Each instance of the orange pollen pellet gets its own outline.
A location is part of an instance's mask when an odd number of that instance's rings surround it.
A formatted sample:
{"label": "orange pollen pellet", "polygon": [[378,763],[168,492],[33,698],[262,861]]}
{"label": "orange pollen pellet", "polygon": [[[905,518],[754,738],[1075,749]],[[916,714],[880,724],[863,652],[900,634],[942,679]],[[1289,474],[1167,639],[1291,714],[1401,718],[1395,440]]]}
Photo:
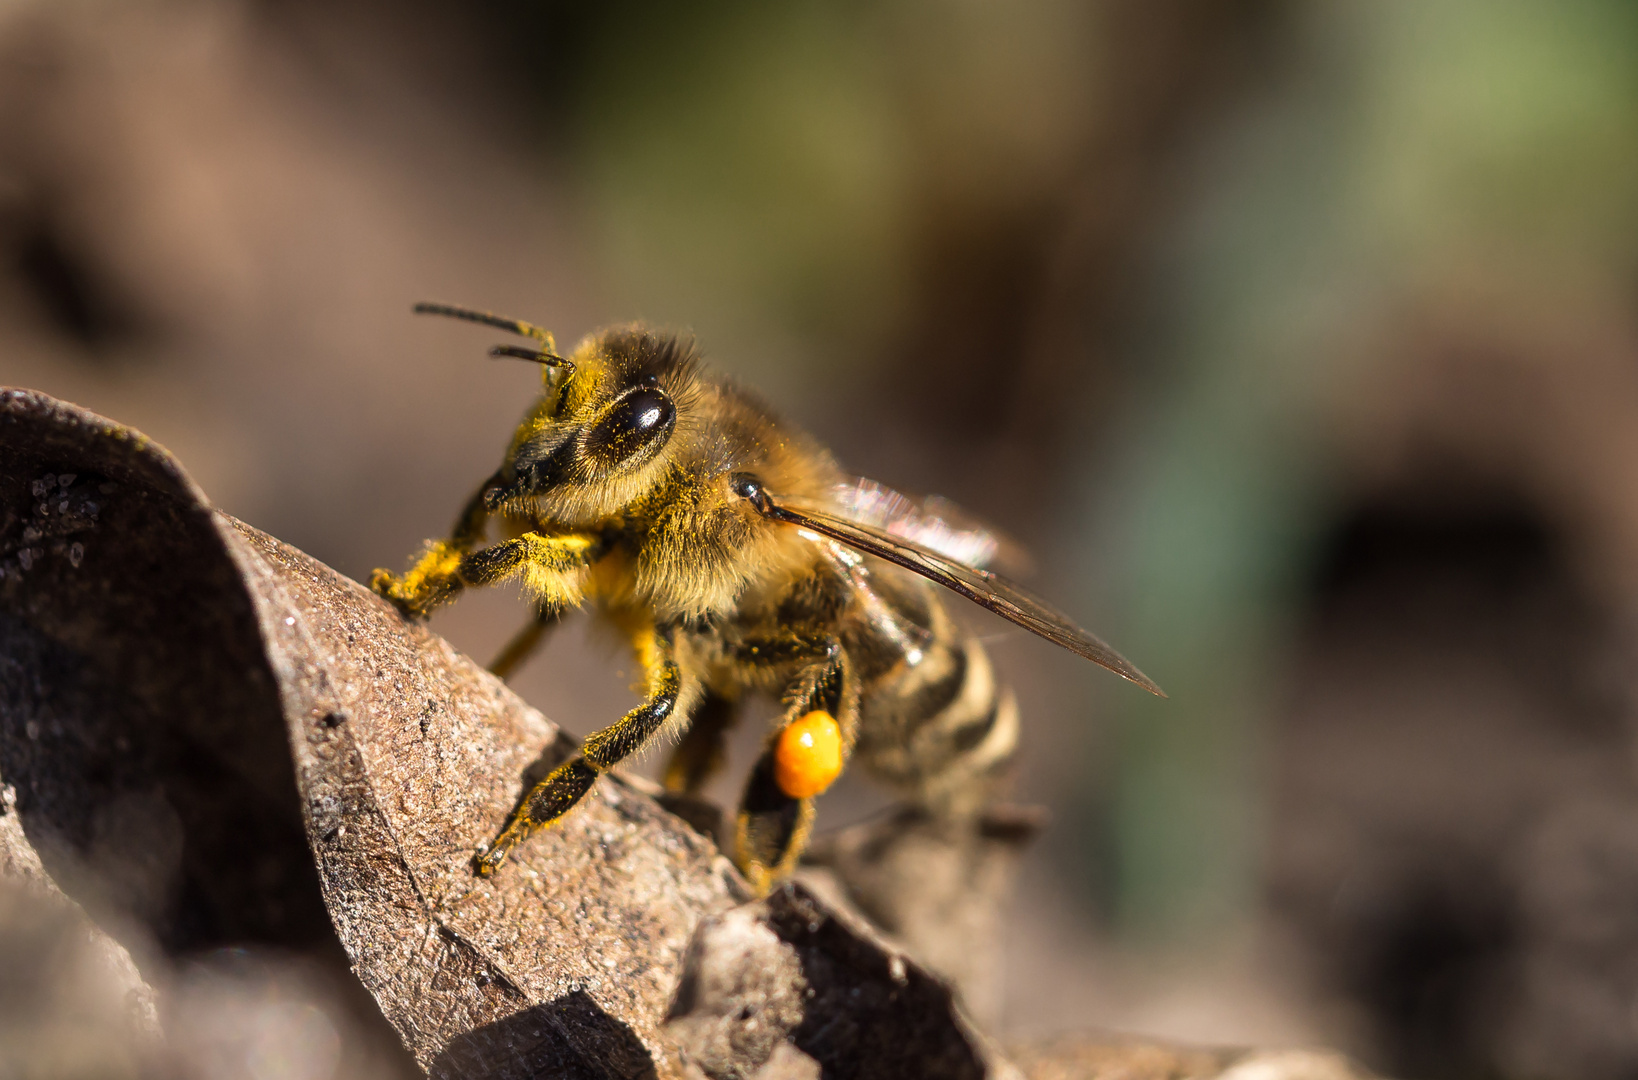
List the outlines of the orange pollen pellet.
{"label": "orange pollen pellet", "polygon": [[774,756],[775,779],[782,791],[791,798],[808,798],[823,792],[842,771],[842,739],[839,725],[828,712],[816,710],[791,723],[780,733]]}

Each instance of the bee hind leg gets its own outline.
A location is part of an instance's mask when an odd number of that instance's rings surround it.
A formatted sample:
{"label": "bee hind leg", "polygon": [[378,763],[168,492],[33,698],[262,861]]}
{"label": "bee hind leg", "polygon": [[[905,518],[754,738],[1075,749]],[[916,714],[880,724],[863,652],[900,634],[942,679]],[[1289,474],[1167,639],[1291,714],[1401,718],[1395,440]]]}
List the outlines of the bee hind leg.
{"label": "bee hind leg", "polygon": [[835,641],[815,642],[819,660],[804,670],[787,696],[784,720],[771,736],[750,775],[736,820],[734,859],[756,894],[763,895],[795,868],[810,839],[815,817],[814,797],[839,775],[852,748],[857,720],[857,691],[850,676],[846,653]]}
{"label": "bee hind leg", "polygon": [[815,817],[813,798],[793,798],[781,789],[776,779],[772,748],[761,756],[751,772],[737,816],[734,859],[756,896],[766,895],[773,886],[793,871],[810,838]]}
{"label": "bee hind leg", "polygon": [[490,876],[505,861],[511,850],[538,829],[552,825],[570,811],[592,788],[599,775],[640,748],[676,714],[685,719],[688,704],[682,672],[676,661],[672,631],[651,629],[636,634],[637,651],[647,677],[647,698],[618,722],[588,736],[579,755],[553,770],[529,793],[495,842],[474,861],[479,876]]}

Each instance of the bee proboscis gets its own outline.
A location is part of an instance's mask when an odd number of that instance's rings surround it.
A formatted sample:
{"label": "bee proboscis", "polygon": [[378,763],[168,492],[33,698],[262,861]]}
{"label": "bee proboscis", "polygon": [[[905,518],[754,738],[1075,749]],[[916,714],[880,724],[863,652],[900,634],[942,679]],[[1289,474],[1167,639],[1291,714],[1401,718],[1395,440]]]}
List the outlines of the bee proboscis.
{"label": "bee proboscis", "polygon": [[[496,346],[491,354],[532,360],[543,366],[543,392],[516,431],[500,467],[469,500],[448,540],[433,542],[403,576],[377,570],[371,585],[411,617],[424,617],[468,587],[521,579],[536,613],[491,667],[503,677],[518,667],[562,614],[590,602],[629,639],[643,674],[644,700],[621,719],[587,737],[580,753],[537,784],[475,866],[492,874],[520,841],[569,812],[605,771],[667,734],[677,739],[663,776],[668,790],[696,794],[725,761],[726,739],[743,696],[761,690],[783,703],[751,774],[734,823],[733,858],[760,893],[793,869],[812,832],[815,799],[855,756],[922,810],[946,818],[974,817],[988,804],[1017,743],[1017,709],[1010,691],[997,682],[983,645],[945,613],[937,584],[1158,694],[1160,688],[1112,649],[1050,606],[987,568],[1005,543],[940,502],[918,501],[841,471],[827,451],[740,387],[703,369],[690,343],[633,325],[590,336],[568,357],[559,356],[550,333],[528,323],[450,305],[420,304],[415,310],[488,324],[534,340],[538,347]],[[486,544],[491,524],[503,538]]]}

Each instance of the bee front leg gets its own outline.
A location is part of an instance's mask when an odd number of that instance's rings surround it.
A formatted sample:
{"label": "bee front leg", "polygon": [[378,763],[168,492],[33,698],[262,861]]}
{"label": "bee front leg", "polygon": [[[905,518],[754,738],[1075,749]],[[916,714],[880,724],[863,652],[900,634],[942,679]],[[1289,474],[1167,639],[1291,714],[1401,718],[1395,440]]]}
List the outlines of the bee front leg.
{"label": "bee front leg", "polygon": [[647,694],[645,701],[614,724],[587,737],[580,755],[555,769],[530,792],[496,841],[475,860],[478,874],[489,877],[503,863],[512,849],[536,830],[553,824],[575,806],[591,789],[599,775],[638,750],[674,716],[685,720],[693,694],[685,693],[685,678],[676,660],[673,630],[648,628],[634,634],[636,651],[645,671]]}
{"label": "bee front leg", "polygon": [[823,657],[803,670],[786,697],[786,713],[751,772],[736,821],[734,858],[755,893],[763,895],[794,869],[809,841],[815,815],[814,798],[839,776],[851,752],[857,727],[858,699],[846,653],[835,640],[815,640],[813,651]]}
{"label": "bee front leg", "polygon": [[407,617],[425,618],[435,608],[446,602],[459,592],[461,587],[457,572],[461,559],[482,541],[490,515],[486,497],[489,490],[503,478],[498,471],[483,483],[462,508],[449,539],[430,543],[412,568],[401,577],[381,567],[373,572],[370,584],[375,593],[394,603]]}
{"label": "bee front leg", "polygon": [[542,610],[559,611],[579,604],[583,598],[573,572],[595,560],[604,548],[600,538],[585,534],[545,535],[531,532],[475,552],[462,549],[460,538],[433,543],[414,567],[400,579],[381,569],[372,577],[372,587],[411,617],[425,618],[436,608],[451,600],[466,587],[494,584],[514,576],[521,576]]}

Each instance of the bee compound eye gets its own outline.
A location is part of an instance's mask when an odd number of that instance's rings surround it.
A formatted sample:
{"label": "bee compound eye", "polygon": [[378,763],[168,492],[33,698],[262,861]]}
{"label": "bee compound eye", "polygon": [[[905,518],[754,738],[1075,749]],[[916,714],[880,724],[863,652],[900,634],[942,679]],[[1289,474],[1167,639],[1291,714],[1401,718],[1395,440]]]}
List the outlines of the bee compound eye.
{"label": "bee compound eye", "polygon": [[639,425],[645,429],[669,423],[675,416],[675,408],[668,396],[656,387],[650,387],[633,396],[643,398],[638,413]]}
{"label": "bee compound eye", "polygon": [[629,392],[619,400],[588,434],[586,448],[590,454],[612,465],[647,456],[657,450],[668,436],[676,421],[676,408],[670,398],[659,388],[645,386]]}
{"label": "bee compound eye", "polygon": [[639,438],[647,437],[656,431],[673,423],[675,419],[675,408],[668,396],[656,387],[645,387],[628,394],[614,409],[609,420]]}

